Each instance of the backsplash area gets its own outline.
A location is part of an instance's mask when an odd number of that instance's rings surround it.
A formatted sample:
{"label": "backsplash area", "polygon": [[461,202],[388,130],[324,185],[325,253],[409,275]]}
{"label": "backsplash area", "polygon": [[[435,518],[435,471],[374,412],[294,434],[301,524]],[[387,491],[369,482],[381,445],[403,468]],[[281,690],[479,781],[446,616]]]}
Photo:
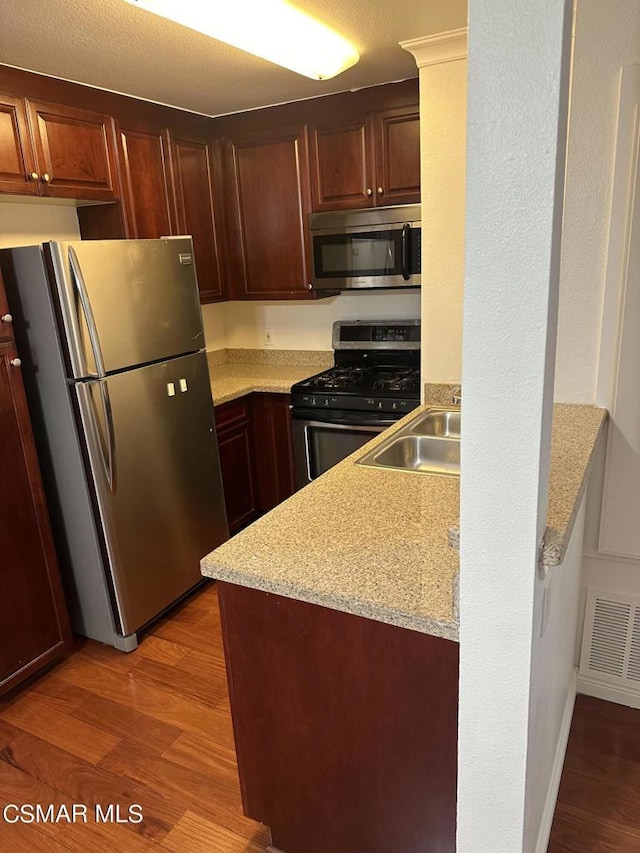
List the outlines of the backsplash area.
{"label": "backsplash area", "polygon": [[[331,334],[333,321],[347,319],[418,319],[420,315],[420,290],[397,293],[347,293],[317,301],[265,302],[260,301],[232,302],[204,305],[203,312],[207,349],[262,349],[266,347],[281,350],[331,350]],[[271,340],[267,344],[267,331]]]}

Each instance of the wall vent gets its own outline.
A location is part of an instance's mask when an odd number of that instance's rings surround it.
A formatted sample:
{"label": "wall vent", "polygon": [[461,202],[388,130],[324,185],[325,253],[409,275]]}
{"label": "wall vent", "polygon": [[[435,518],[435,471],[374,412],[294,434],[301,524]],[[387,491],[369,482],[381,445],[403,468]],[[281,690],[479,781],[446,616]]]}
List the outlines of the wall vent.
{"label": "wall vent", "polygon": [[611,591],[588,587],[583,638],[580,663],[580,675],[592,682],[596,681],[640,694],[640,597],[619,594]]}

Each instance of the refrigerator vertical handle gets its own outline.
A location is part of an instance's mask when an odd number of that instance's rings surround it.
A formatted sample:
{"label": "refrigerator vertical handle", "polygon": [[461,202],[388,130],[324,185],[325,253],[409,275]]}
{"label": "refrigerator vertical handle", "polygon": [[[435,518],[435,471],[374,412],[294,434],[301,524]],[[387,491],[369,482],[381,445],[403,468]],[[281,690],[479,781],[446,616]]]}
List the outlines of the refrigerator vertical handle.
{"label": "refrigerator vertical handle", "polygon": [[98,378],[104,378],[105,374],[104,363],[96,324],[88,292],[77,255],[73,246],[70,246],[68,250],[69,263],[75,288],[78,295],[87,326],[93,356]]}
{"label": "refrigerator vertical handle", "polygon": [[117,485],[116,449],[115,433],[107,379],[100,382],[100,391],[107,430],[107,477],[110,490],[112,494],[115,494]]}
{"label": "refrigerator vertical handle", "polygon": [[[96,383],[76,383],[76,387],[80,406],[82,420],[84,424],[87,445],[94,458],[99,456],[106,480],[111,494],[115,494],[117,481],[116,472],[115,436],[109,394],[106,381],[100,381]],[[106,439],[106,455],[95,410],[95,404],[92,390],[98,386],[107,434]]]}

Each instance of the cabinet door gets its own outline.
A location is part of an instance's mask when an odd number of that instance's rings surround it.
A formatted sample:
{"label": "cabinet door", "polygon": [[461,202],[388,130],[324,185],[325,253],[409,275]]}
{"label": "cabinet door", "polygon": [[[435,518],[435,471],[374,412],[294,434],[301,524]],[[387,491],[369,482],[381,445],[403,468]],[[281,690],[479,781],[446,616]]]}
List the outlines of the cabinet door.
{"label": "cabinet door", "polygon": [[256,517],[256,508],[253,472],[253,456],[251,442],[251,428],[250,411],[247,399],[243,398],[215,407],[216,429],[223,486],[229,531],[233,534]]}
{"label": "cabinet door", "polygon": [[112,117],[106,115],[55,104],[27,101],[35,148],[35,153],[40,185],[40,194],[55,197],[92,200],[111,201],[118,197],[114,133]]}
{"label": "cabinet door", "polygon": [[297,299],[310,297],[310,270],[308,248],[308,214],[310,207],[307,146],[304,127],[297,126],[235,140],[230,143],[230,154],[234,201],[232,215],[236,225],[240,262],[238,298],[263,299]]}
{"label": "cabinet door", "polygon": [[369,117],[361,116],[350,120],[312,125],[310,131],[313,211],[361,208],[371,207],[375,202],[372,138],[372,125]]}
{"label": "cabinet door", "polygon": [[0,344],[0,584],[3,592],[0,598],[0,695],[6,692],[63,653],[70,639],[68,620],[60,583],[20,370],[11,363],[18,356],[12,344]]}
{"label": "cabinet door", "polygon": [[376,204],[380,206],[404,203],[420,203],[420,125],[419,106],[378,112],[375,117],[376,135],[376,179],[375,192]]}
{"label": "cabinet door", "polygon": [[213,302],[224,298],[218,231],[219,226],[215,209],[214,194],[216,177],[214,155],[211,143],[199,140],[173,137],[171,150],[176,200],[178,233],[192,235],[201,302]]}
{"label": "cabinet door", "polygon": [[171,235],[174,231],[173,227],[175,218],[170,183],[168,147],[168,131],[146,126],[120,126],[121,157],[124,185],[127,234],[130,238],[150,239]]}
{"label": "cabinet door", "polygon": [[36,172],[31,149],[23,101],[8,95],[0,95],[0,192],[31,195],[38,195],[39,176]]}
{"label": "cabinet door", "polygon": [[257,486],[257,502],[259,511],[266,512],[292,495],[296,491],[290,404],[290,396],[285,394],[255,393],[252,397],[252,418],[255,454],[255,466]]}
{"label": "cabinet door", "polygon": [[1,272],[0,275],[0,343],[9,340],[13,340],[14,333],[13,330],[13,319],[10,313],[8,304],[2,281]]}

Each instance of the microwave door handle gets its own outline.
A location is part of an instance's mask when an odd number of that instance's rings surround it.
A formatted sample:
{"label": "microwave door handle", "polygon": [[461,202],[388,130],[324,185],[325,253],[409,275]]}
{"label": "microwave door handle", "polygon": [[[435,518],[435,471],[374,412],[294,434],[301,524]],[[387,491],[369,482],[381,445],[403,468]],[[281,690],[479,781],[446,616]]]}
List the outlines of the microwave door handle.
{"label": "microwave door handle", "polygon": [[401,237],[401,271],[403,279],[407,282],[410,278],[410,250],[411,224],[406,223],[402,226]]}

